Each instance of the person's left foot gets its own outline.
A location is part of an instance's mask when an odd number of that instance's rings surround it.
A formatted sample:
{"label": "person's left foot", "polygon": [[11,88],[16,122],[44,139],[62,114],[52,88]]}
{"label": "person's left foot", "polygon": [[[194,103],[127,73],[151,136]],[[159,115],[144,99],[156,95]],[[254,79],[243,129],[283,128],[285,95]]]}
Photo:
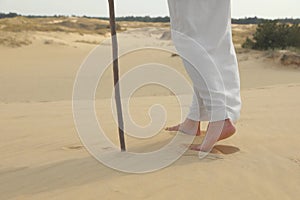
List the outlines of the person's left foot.
{"label": "person's left foot", "polygon": [[165,130],[168,131],[180,131],[184,133],[189,135],[193,135],[200,136],[201,134],[200,127],[200,123],[199,121],[195,121],[188,118],[185,118],[187,119],[183,122],[177,125],[170,127],[166,127]]}
{"label": "person's left foot", "polygon": [[[202,144],[200,145],[191,145],[190,148],[191,150],[207,152],[211,151],[213,147],[216,142],[230,137],[236,132],[236,129],[234,125],[230,120],[230,119],[223,120],[225,121],[210,122],[207,130],[207,134]],[[222,130],[220,135],[220,130]]]}

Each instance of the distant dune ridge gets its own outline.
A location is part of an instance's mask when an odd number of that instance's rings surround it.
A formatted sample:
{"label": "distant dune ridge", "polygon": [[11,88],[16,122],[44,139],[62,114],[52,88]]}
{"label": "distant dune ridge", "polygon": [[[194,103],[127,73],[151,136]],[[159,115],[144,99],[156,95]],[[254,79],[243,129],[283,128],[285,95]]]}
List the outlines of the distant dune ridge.
{"label": "distant dune ridge", "polygon": [[[46,45],[69,45],[76,48],[79,43],[94,45],[100,44],[103,39],[110,36],[109,22],[107,20],[91,18],[77,17],[34,18],[30,18],[19,16],[11,18],[4,18],[0,19],[0,46],[14,47],[18,47],[30,45],[36,42],[39,42]],[[133,21],[121,21],[117,23],[117,28],[119,32],[126,31],[130,31],[139,27],[138,31],[143,31],[143,26],[148,30],[144,32],[150,34],[160,34],[159,39],[168,41],[171,40],[171,34],[169,28],[169,23],[153,22],[150,23]],[[233,40],[238,52],[240,51],[242,45],[247,37],[251,38],[256,29],[257,25],[253,24],[244,24],[246,25],[232,24]],[[298,51],[290,53],[287,51],[284,55],[280,56],[280,62],[286,66],[290,65],[295,66],[299,66],[299,55]],[[275,51],[274,55],[281,55],[280,51]],[[149,27],[155,27],[155,29],[149,29]],[[67,36],[72,34],[72,37]]]}

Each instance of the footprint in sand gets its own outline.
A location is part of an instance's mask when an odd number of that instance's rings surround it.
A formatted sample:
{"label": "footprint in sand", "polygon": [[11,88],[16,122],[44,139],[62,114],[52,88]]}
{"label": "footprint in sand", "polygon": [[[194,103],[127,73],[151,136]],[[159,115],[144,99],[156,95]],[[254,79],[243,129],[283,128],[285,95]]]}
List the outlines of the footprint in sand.
{"label": "footprint in sand", "polygon": [[11,118],[13,119],[22,119],[28,117],[25,115],[18,115],[20,116],[15,116]]}
{"label": "footprint in sand", "polygon": [[[62,147],[63,150],[80,150],[86,148],[82,145],[74,145],[70,146]],[[103,147],[102,150],[114,150],[114,148],[110,147]]]}
{"label": "footprint in sand", "polygon": [[[207,159],[214,160],[219,159],[223,159],[225,155],[233,154],[240,151],[240,149],[236,147],[227,145],[216,145],[212,150],[206,157]],[[197,156],[199,152],[191,150],[189,150],[182,156]],[[201,145],[199,144],[192,144],[195,145]]]}
{"label": "footprint in sand", "polygon": [[300,159],[296,158],[290,158],[291,161],[296,164],[300,167]]}
{"label": "footprint in sand", "polygon": [[74,145],[70,146],[62,147],[63,150],[80,150],[84,148],[82,145]]}

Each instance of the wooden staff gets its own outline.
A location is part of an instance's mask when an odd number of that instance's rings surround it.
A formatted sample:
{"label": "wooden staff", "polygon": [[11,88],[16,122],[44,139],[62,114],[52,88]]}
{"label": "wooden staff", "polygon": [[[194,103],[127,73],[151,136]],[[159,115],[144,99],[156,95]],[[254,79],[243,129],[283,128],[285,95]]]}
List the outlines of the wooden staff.
{"label": "wooden staff", "polygon": [[113,64],[113,66],[114,84],[115,90],[115,96],[116,104],[118,119],[118,124],[119,136],[121,151],[126,151],[124,135],[124,130],[123,132],[124,126],[122,111],[121,100],[120,96],[119,77],[118,57],[118,44],[116,31],[115,14],[114,4],[114,0],[108,0],[109,5],[110,21],[110,25],[112,41]]}

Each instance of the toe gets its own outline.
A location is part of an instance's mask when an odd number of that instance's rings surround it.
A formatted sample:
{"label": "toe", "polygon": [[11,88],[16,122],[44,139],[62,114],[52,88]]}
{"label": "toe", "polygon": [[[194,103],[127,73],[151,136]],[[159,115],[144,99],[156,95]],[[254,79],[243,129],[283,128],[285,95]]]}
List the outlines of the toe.
{"label": "toe", "polygon": [[179,127],[179,125],[175,125],[177,126],[167,127],[166,126],[165,130],[170,131],[178,131]]}

